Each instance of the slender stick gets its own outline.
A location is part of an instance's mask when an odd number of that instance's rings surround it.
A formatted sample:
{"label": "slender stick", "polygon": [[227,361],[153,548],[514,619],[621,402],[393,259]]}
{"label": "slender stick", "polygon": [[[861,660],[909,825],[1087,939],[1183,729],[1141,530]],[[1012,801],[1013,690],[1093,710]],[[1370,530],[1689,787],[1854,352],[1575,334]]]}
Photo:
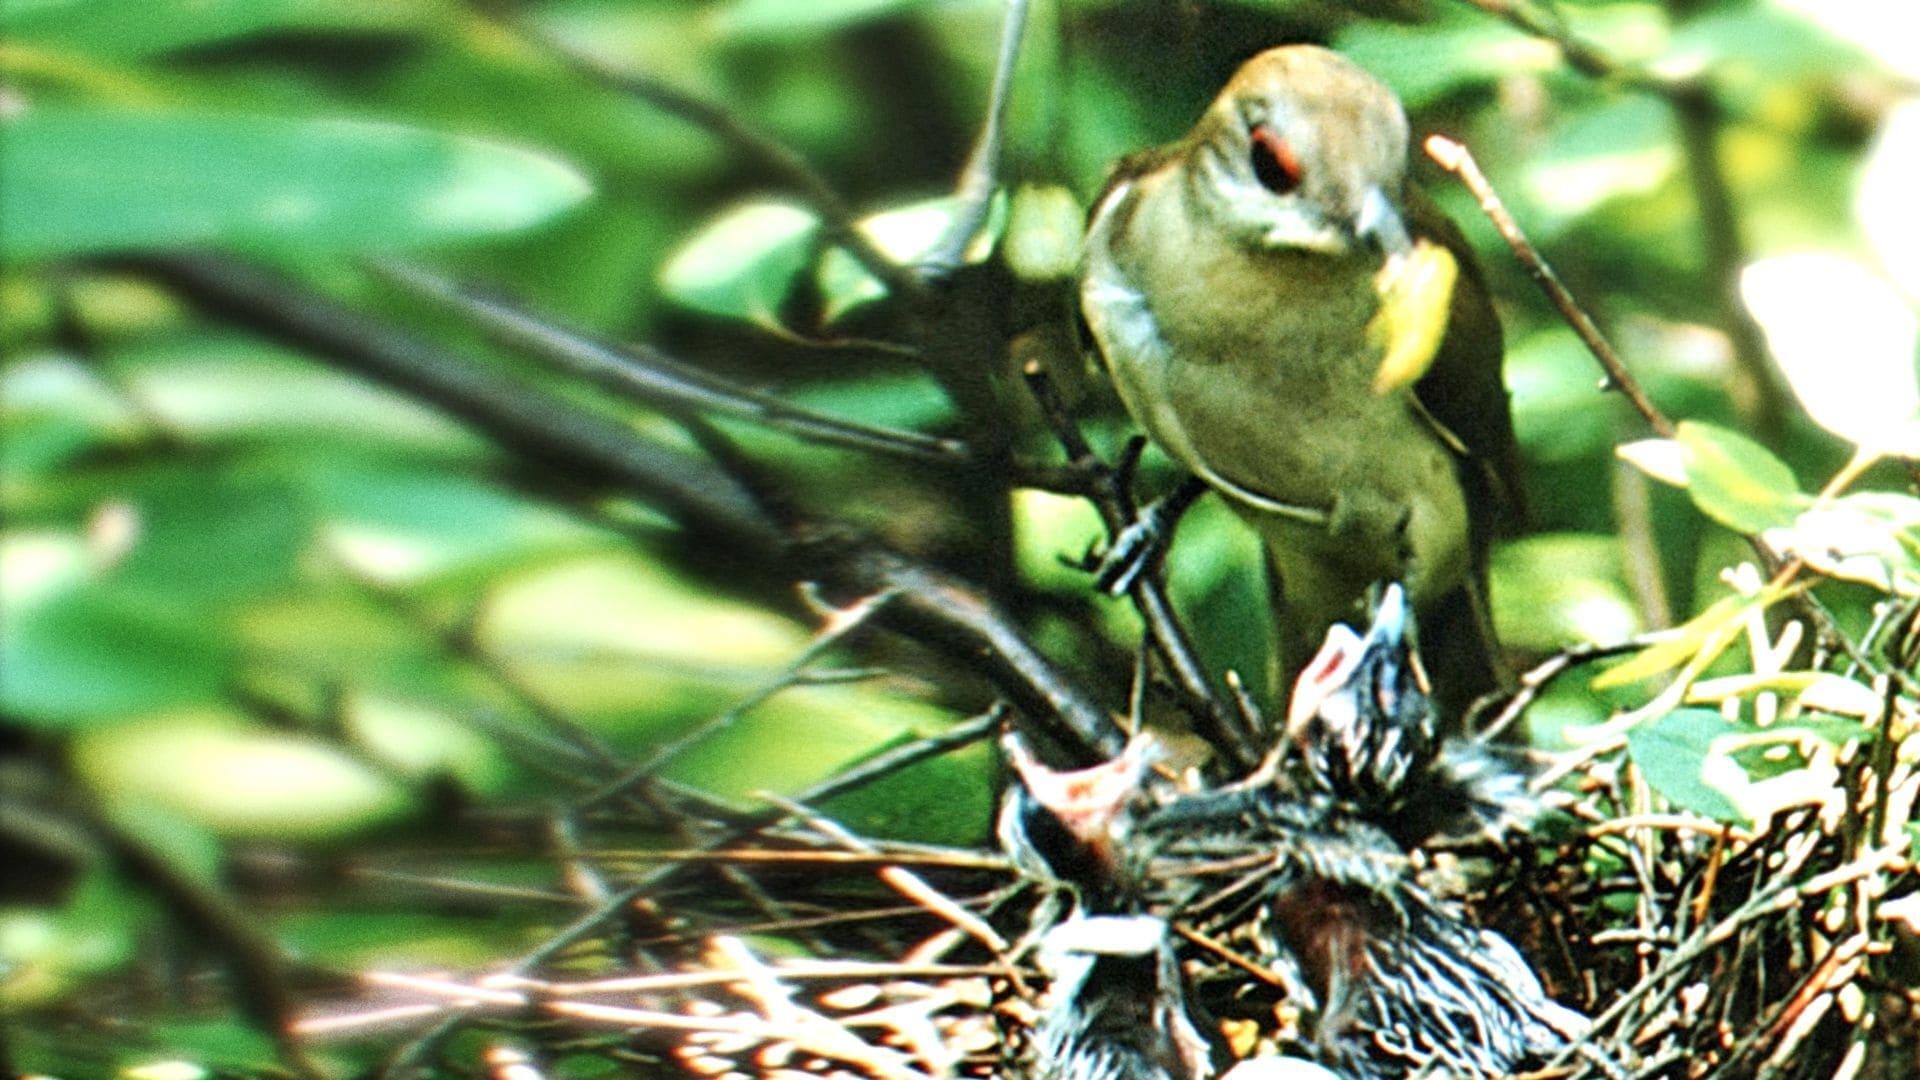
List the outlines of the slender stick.
{"label": "slender stick", "polygon": [[[1136,576],[1128,590],[1138,608],[1154,648],[1196,710],[1198,730],[1242,769],[1253,767],[1259,758],[1250,733],[1241,727],[1241,714],[1219,697],[1178,618],[1157,567],[1148,567]],[[1032,394],[1070,460],[1084,463],[1098,460],[1044,370],[1031,362],[1023,372]],[[1110,535],[1117,535],[1127,522],[1132,506],[1119,470],[1107,470],[1101,492],[1092,498]]]}
{"label": "slender stick", "polygon": [[1708,79],[1695,74],[1665,75],[1619,60],[1575,35],[1550,4],[1543,7],[1506,0],[1463,0],[1523,32],[1555,44],[1571,67],[1586,76],[1615,83],[1659,97],[1674,113],[1700,222],[1705,259],[1716,288],[1720,320],[1733,346],[1733,358],[1751,395],[1761,429],[1776,432],[1788,406],[1781,386],[1767,360],[1768,353],[1760,329],[1738,299],[1738,276],[1747,260],[1732,189],[1720,160],[1718,138],[1725,116]]}
{"label": "slender stick", "polygon": [[693,409],[754,421],[809,441],[919,460],[960,464],[970,460],[970,450],[959,440],[898,429],[876,427],[822,414],[697,370],[646,344],[612,345],[573,331],[505,300],[480,294],[418,265],[389,260],[376,265],[375,272],[407,290],[453,308],[508,344],[624,397],[656,407]]}
{"label": "slender stick", "polygon": [[989,102],[982,126],[954,194],[961,208],[922,263],[923,272],[937,278],[951,273],[962,264],[967,247],[986,220],[997,185],[996,179],[1013,79],[1028,14],[1029,0],[1005,0],[1006,11]]}
{"label": "slender stick", "polygon": [[1483,211],[1532,278],[1588,348],[1606,374],[1604,388],[1621,391],[1657,434],[1670,438],[1675,434],[1674,424],[1656,406],[1630,374],[1621,358],[1519,227],[1464,145],[1436,134],[1425,141],[1426,151],[1442,168],[1457,176],[1475,197]]}

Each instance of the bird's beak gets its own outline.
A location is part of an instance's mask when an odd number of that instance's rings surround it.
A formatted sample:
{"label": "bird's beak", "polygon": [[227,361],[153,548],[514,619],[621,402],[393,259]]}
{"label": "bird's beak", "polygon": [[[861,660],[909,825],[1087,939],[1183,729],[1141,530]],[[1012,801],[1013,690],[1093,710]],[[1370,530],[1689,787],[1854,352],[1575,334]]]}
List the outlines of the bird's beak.
{"label": "bird's beak", "polygon": [[1411,252],[1413,244],[1400,213],[1386,194],[1378,185],[1369,187],[1363,195],[1354,226],[1357,235],[1378,245],[1381,251],[1390,258],[1402,257]]}
{"label": "bird's beak", "polygon": [[1413,617],[1405,589],[1399,582],[1386,584],[1375,610],[1372,623],[1364,639],[1360,650],[1362,657],[1383,656],[1382,662],[1392,667],[1410,669],[1415,684],[1422,693],[1431,694],[1430,682],[1411,639]]}
{"label": "bird's beak", "polygon": [[1385,586],[1373,616],[1373,620],[1362,645],[1362,652],[1388,651],[1399,653],[1405,650],[1409,624],[1411,616],[1404,587],[1396,581]]}
{"label": "bird's beak", "polygon": [[1371,624],[1363,638],[1342,623],[1332,626],[1318,655],[1300,672],[1289,707],[1288,731],[1298,731],[1330,697],[1346,688],[1362,665],[1370,658],[1395,668],[1411,666],[1417,685],[1425,692],[1429,686],[1408,637],[1412,616],[1405,590],[1399,583],[1389,583],[1382,592]]}

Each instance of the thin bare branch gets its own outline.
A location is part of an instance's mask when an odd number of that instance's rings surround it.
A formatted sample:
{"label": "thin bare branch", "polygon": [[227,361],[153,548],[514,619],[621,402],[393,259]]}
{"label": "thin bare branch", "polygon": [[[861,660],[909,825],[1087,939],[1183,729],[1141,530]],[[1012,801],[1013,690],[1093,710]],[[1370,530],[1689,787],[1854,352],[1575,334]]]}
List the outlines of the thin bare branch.
{"label": "thin bare branch", "polygon": [[[1162,659],[1196,714],[1196,728],[1239,769],[1250,768],[1261,756],[1240,712],[1222,699],[1203,668],[1167,593],[1164,577],[1157,566],[1148,566],[1135,576],[1127,589],[1141,615],[1156,654]],[[1117,536],[1130,522],[1135,507],[1125,479],[1132,469],[1106,468],[1079,429],[1052,382],[1038,364],[1030,363],[1023,373],[1036,402],[1070,461],[1084,468],[1098,468],[1102,479],[1092,499],[1111,537]]]}
{"label": "thin bare branch", "polygon": [[507,344],[624,397],[657,408],[696,410],[755,422],[812,442],[931,462],[965,464],[972,456],[964,443],[954,439],[862,424],[815,412],[775,396],[736,385],[685,364],[646,344],[614,345],[581,334],[501,298],[486,296],[420,266],[391,260],[376,264],[376,273],[401,287],[454,309]]}
{"label": "thin bare branch", "polygon": [[1005,0],[1005,12],[995,71],[983,122],[954,194],[960,208],[941,237],[921,263],[922,272],[937,280],[950,274],[962,266],[967,247],[986,222],[998,184],[997,179],[1006,116],[1010,102],[1013,78],[1028,16],[1029,0]]}
{"label": "thin bare branch", "polygon": [[1602,367],[1606,377],[1605,388],[1621,391],[1654,431],[1663,437],[1673,437],[1674,426],[1645,393],[1614,349],[1519,227],[1464,145],[1439,135],[1429,136],[1424,147],[1431,158],[1447,171],[1456,175],[1476,198],[1480,206],[1519,261]]}

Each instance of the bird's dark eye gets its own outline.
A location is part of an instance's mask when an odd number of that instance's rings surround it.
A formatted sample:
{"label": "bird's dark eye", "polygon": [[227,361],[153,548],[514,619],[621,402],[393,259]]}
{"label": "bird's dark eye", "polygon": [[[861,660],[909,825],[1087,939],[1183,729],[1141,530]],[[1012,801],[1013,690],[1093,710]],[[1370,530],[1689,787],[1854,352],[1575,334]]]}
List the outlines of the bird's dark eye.
{"label": "bird's dark eye", "polygon": [[1301,165],[1291,146],[1280,136],[1265,126],[1256,126],[1250,131],[1252,168],[1256,179],[1263,187],[1277,195],[1290,194],[1300,186],[1302,179]]}

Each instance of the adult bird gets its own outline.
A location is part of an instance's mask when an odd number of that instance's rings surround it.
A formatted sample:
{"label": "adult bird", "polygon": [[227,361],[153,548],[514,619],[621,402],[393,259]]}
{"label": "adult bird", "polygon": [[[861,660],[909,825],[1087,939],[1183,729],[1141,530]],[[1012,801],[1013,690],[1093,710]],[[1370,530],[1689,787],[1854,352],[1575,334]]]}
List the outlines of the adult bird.
{"label": "adult bird", "polygon": [[1226,499],[1263,537],[1278,622],[1276,687],[1286,687],[1330,624],[1351,613],[1371,582],[1408,582],[1443,699],[1450,710],[1493,685],[1496,667],[1483,587],[1493,526],[1517,499],[1514,439],[1502,377],[1499,326],[1461,233],[1408,182],[1408,123],[1397,97],[1370,74],[1328,49],[1297,44],[1264,51],[1243,65],[1185,138],[1122,159],[1091,215],[1081,280],[1082,311],[1120,397],[1134,418],[1164,450]]}

